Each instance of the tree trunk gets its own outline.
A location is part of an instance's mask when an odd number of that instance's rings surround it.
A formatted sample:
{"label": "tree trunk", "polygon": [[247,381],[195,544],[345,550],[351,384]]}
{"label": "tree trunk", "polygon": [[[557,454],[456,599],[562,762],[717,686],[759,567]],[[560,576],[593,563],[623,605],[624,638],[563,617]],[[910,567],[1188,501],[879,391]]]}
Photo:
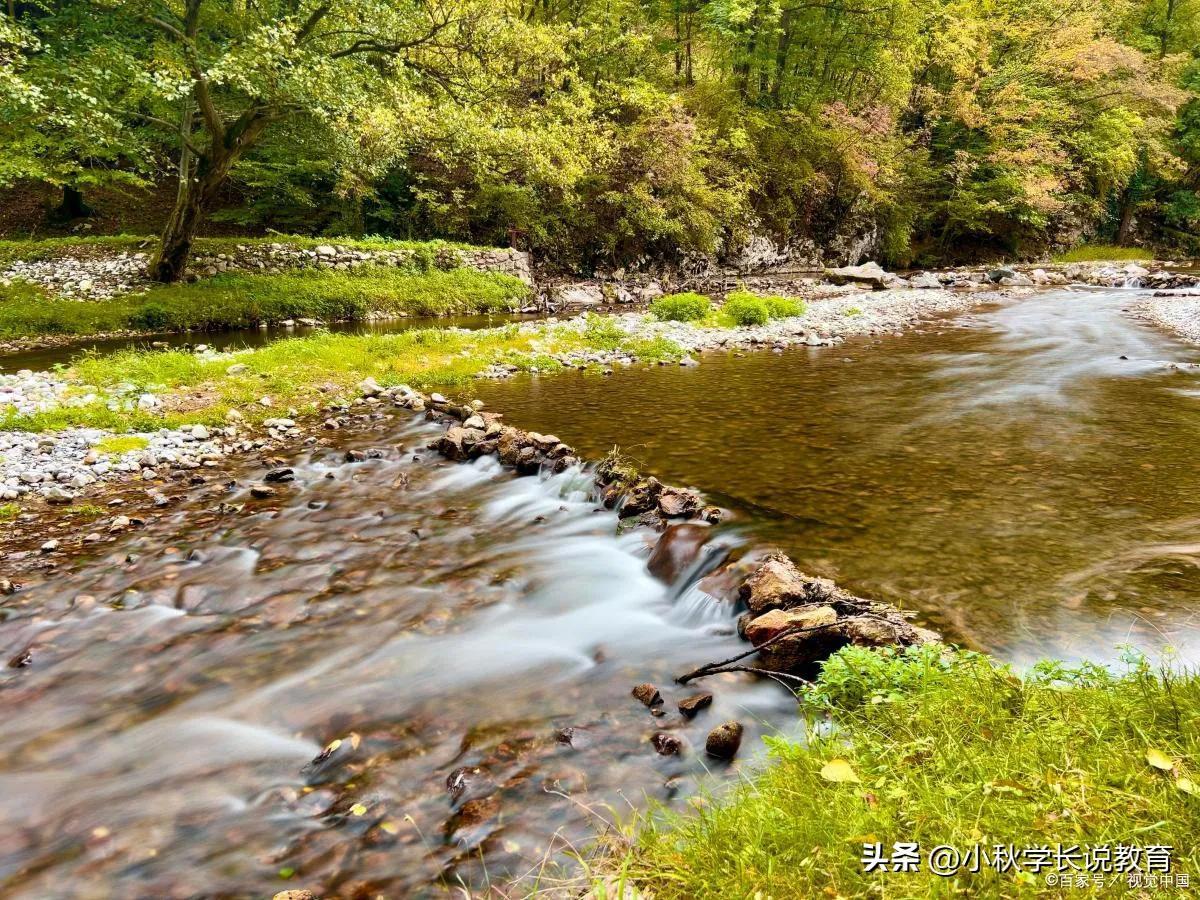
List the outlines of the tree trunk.
{"label": "tree trunk", "polygon": [[176,204],[162,236],[159,249],[151,264],[149,274],[153,280],[164,283],[172,283],[178,281],[185,271],[198,225],[203,214],[205,205],[204,190],[194,180],[181,181],[181,187]]}
{"label": "tree trunk", "polygon": [[1118,246],[1127,246],[1132,228],[1135,203],[1132,190],[1128,188],[1122,193],[1120,218],[1116,241]]}
{"label": "tree trunk", "polygon": [[63,185],[62,192],[62,200],[59,206],[52,210],[50,216],[54,222],[67,222],[91,216],[94,210],[85,203],[83,192],[69,185]]}

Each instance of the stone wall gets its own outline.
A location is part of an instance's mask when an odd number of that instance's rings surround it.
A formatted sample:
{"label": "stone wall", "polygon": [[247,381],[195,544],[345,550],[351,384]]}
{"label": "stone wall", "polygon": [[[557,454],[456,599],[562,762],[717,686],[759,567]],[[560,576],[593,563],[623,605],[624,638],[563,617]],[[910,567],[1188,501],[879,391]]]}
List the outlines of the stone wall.
{"label": "stone wall", "polygon": [[[515,276],[532,288],[534,284],[530,256],[527,252],[504,248],[459,248],[433,245],[429,248],[359,249],[333,243],[307,248],[284,242],[237,244],[228,252],[194,255],[184,277],[191,282],[223,272],[247,272],[275,274],[302,269],[322,268],[346,271],[365,265],[401,266],[410,263],[417,254],[431,254],[430,263],[441,268],[463,267]],[[0,273],[0,285],[19,280],[38,284],[57,296],[80,300],[103,300],[117,295],[143,292],[152,284],[145,275],[150,252],[123,252],[99,254],[94,252],[76,255],[68,254],[55,258],[14,262]]]}

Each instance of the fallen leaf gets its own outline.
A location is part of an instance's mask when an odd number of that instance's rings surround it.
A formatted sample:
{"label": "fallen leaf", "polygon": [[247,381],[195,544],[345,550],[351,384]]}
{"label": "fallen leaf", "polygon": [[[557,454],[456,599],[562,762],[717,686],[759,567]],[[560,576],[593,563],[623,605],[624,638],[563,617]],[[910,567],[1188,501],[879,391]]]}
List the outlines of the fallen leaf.
{"label": "fallen leaf", "polygon": [[1190,778],[1181,778],[1176,781],[1177,788],[1186,793],[1192,795],[1196,795],[1200,794],[1200,788]]}
{"label": "fallen leaf", "polygon": [[827,763],[820,771],[820,776],[825,780],[837,783],[851,782],[858,783],[860,779],[849,762],[844,759],[836,758]]}
{"label": "fallen leaf", "polygon": [[355,803],[350,809],[351,814],[355,816],[363,816],[367,811],[367,807],[360,803]]}
{"label": "fallen leaf", "polygon": [[1175,765],[1175,761],[1162,751],[1155,748],[1149,748],[1146,753],[1146,759],[1150,766],[1165,771],[1169,771],[1173,769]]}

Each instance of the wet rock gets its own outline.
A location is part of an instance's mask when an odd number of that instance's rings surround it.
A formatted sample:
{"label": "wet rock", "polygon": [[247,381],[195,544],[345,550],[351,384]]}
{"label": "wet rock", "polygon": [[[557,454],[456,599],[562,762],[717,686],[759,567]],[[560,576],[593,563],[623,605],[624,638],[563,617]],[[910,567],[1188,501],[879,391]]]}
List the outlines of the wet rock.
{"label": "wet rock", "polygon": [[25,649],[18,653],[8,661],[8,666],[15,669],[27,667],[32,664],[33,660],[31,649]]}
{"label": "wet rock", "polygon": [[568,726],[559,730],[555,736],[557,743],[569,746],[575,749],[582,749],[592,745],[594,738],[588,729],[577,726]]}
{"label": "wet rock", "polygon": [[693,718],[711,705],[713,698],[711,693],[705,692],[690,696],[678,702],[679,712],[687,718]]}
{"label": "wet rock", "polygon": [[653,684],[647,683],[643,683],[635,686],[632,691],[632,695],[647,707],[653,707],[663,703],[663,699],[659,691]]}
{"label": "wet rock", "polygon": [[367,455],[364,451],[356,449],[346,450],[343,458],[345,462],[349,463],[366,461]]}
{"label": "wet rock", "polygon": [[495,794],[465,802],[447,821],[444,827],[444,832],[450,841],[467,845],[475,845],[486,836],[488,829],[484,827],[499,815],[500,809],[500,800]]}
{"label": "wet rock", "polygon": [[690,517],[699,513],[703,506],[701,498],[693,492],[671,487],[664,487],[660,492],[658,499],[658,505],[663,515],[669,518]]}
{"label": "wet rock", "polygon": [[288,467],[283,467],[268,471],[264,477],[264,481],[271,483],[280,483],[295,481],[295,474],[293,469]]}
{"label": "wet rock", "polygon": [[656,751],[660,755],[681,755],[683,746],[682,740],[678,736],[663,732],[658,732],[653,735],[651,741]]}
{"label": "wet rock", "polygon": [[707,737],[705,748],[709,755],[719,759],[730,760],[734,758],[739,750],[744,730],[742,725],[734,720],[722,724],[713,729]]}
{"label": "wet rock", "polygon": [[774,638],[781,633],[790,629],[825,629],[836,624],[838,620],[837,614],[833,608],[826,606],[809,606],[790,610],[774,609],[752,619],[745,628],[745,638],[757,647]]}
{"label": "wet rock", "polygon": [[625,496],[618,513],[621,518],[629,518],[641,515],[655,509],[662,489],[661,483],[655,478],[651,477],[634,485]]}
{"label": "wet rock", "polygon": [[276,490],[270,487],[263,485],[253,485],[250,490],[251,496],[257,499],[268,499],[276,496]]}
{"label": "wet rock", "polygon": [[776,608],[783,608],[807,602],[808,593],[806,580],[789,558],[779,552],[768,556],[757,569],[740,587],[739,595],[751,611],[757,614]]}
{"label": "wet rock", "polygon": [[[771,671],[797,673],[814,663],[826,659],[849,641],[837,626],[838,616],[830,606],[814,606],[787,611],[773,610],[750,621],[745,628],[745,637],[756,647],[762,647],[759,656],[762,666]],[[791,628],[818,630],[797,632],[778,639],[766,646],[764,644]]]}
{"label": "wet rock", "polygon": [[669,526],[658,540],[647,564],[649,572],[664,583],[672,584],[695,562],[701,550],[712,534],[712,529],[700,525],[683,523]]}
{"label": "wet rock", "polygon": [[486,771],[476,766],[463,766],[453,770],[446,778],[446,789],[454,804],[488,796],[495,791],[496,785]]}
{"label": "wet rock", "polygon": [[289,890],[281,891],[272,896],[272,900],[318,900],[318,897],[311,891],[303,889],[297,890]]}

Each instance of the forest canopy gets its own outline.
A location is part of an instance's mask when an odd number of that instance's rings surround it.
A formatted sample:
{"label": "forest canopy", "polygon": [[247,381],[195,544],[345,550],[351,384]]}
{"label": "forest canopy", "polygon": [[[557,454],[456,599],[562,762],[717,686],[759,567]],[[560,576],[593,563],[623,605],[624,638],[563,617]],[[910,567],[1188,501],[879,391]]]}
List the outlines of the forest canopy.
{"label": "forest canopy", "polygon": [[[565,267],[622,266],[653,259],[736,252],[753,238],[848,257],[870,254],[893,263],[1039,254],[1089,239],[1198,251],[1200,230],[1200,0],[398,0],[91,0],[8,3],[0,31],[0,185],[33,179],[72,188],[183,182],[171,226],[179,237],[213,214],[251,229],[267,226],[306,233],[430,236],[523,246]],[[177,278],[191,238],[174,248],[164,239],[161,279]],[[219,205],[218,195],[232,186],[243,202]]]}

